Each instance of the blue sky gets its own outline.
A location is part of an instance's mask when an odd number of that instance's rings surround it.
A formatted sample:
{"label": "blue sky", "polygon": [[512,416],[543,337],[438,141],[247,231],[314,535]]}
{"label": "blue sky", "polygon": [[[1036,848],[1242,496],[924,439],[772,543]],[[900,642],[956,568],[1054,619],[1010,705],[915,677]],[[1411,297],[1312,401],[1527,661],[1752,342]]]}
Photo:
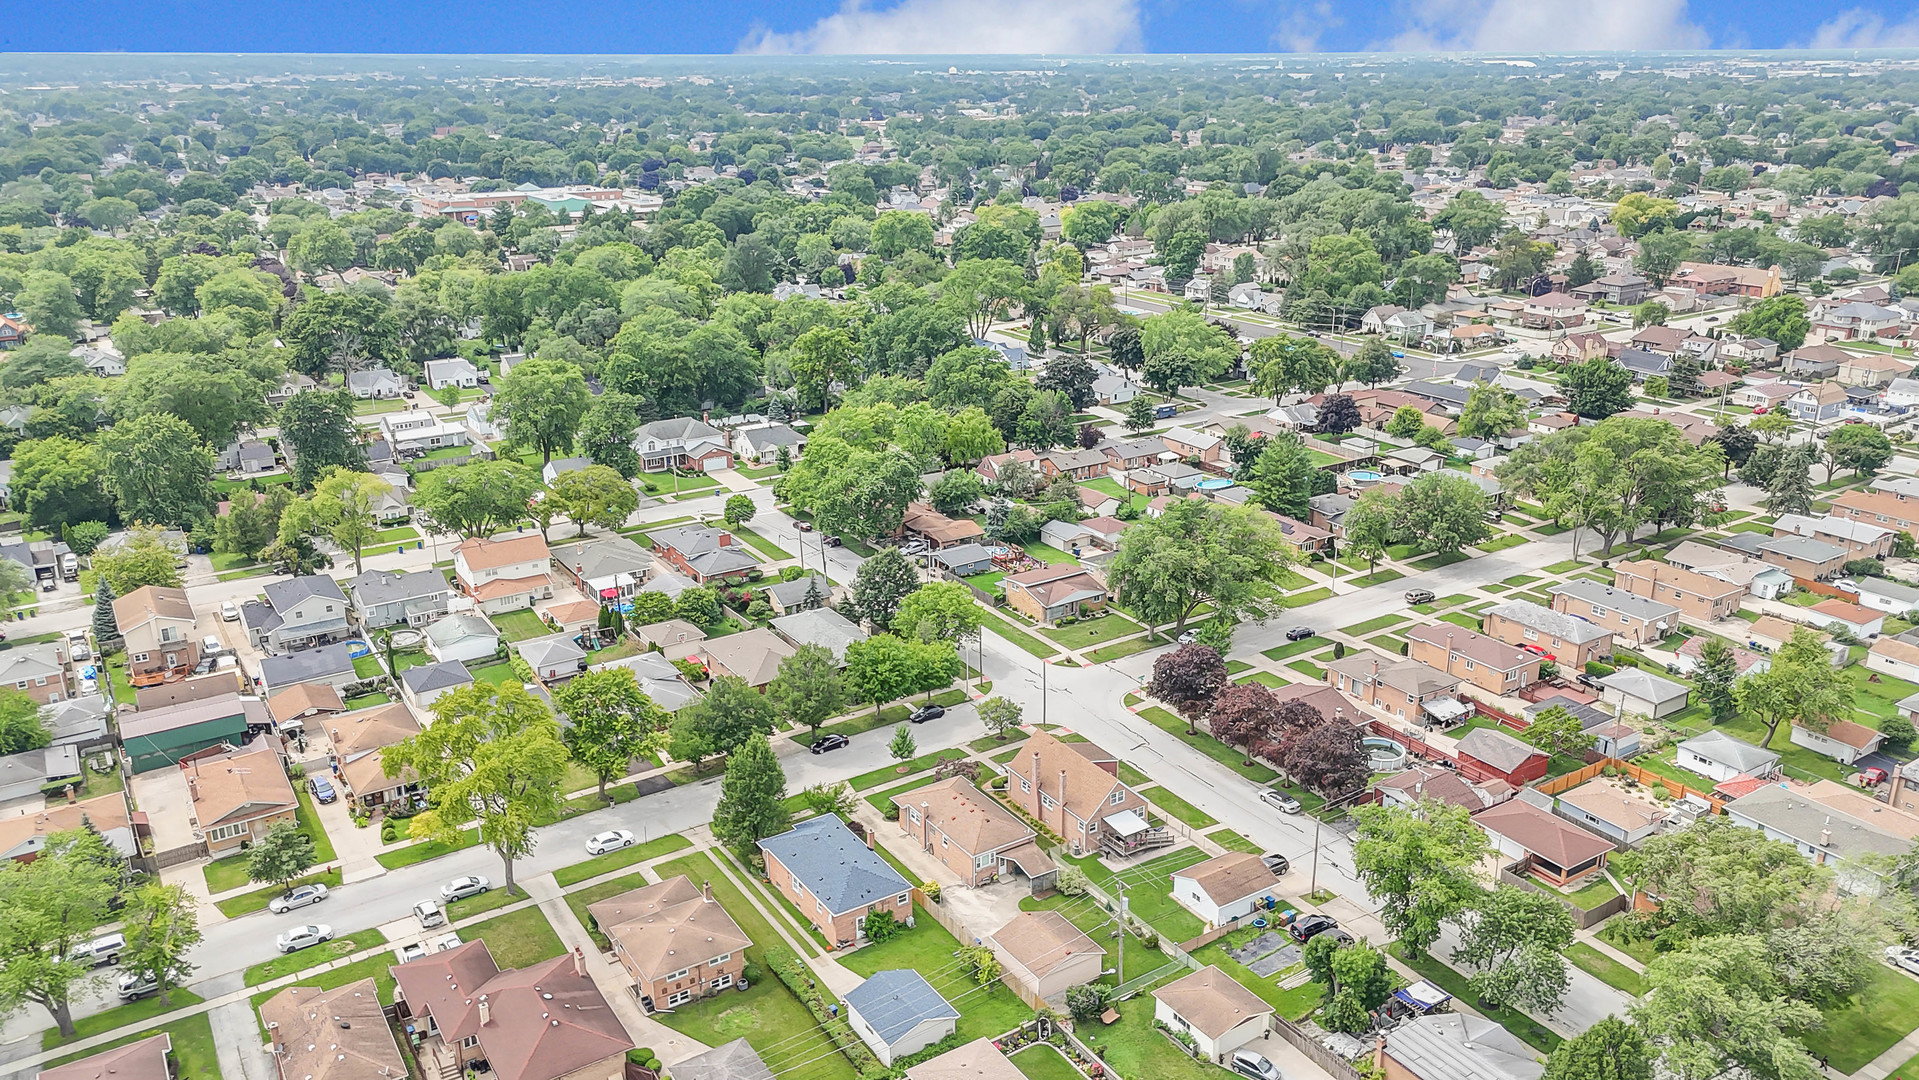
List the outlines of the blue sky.
{"label": "blue sky", "polygon": [[1919,19],[1912,4],[1882,0],[1539,0],[864,0],[758,0],[627,0],[601,4],[561,5],[513,0],[96,0],[87,4],[18,2],[0,30],[0,51],[64,51],[522,53],[927,53],[1328,51],[1462,49],[1522,51],[1617,48],[1919,47]]}

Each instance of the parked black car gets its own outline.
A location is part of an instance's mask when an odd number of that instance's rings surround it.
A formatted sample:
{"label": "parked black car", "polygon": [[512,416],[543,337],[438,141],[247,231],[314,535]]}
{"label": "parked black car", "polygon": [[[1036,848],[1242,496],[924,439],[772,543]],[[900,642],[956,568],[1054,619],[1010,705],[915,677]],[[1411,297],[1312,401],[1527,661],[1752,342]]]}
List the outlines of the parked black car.
{"label": "parked black car", "polygon": [[850,739],[842,734],[833,733],[821,736],[811,746],[809,751],[813,754],[820,754],[845,747],[850,744]]}
{"label": "parked black car", "polygon": [[909,713],[908,721],[913,724],[918,724],[941,718],[945,712],[944,707],[937,704],[925,704],[914,709]]}
{"label": "parked black car", "polygon": [[1339,924],[1332,917],[1317,913],[1304,916],[1289,926],[1289,932],[1296,942],[1304,943],[1320,933],[1337,930]]}

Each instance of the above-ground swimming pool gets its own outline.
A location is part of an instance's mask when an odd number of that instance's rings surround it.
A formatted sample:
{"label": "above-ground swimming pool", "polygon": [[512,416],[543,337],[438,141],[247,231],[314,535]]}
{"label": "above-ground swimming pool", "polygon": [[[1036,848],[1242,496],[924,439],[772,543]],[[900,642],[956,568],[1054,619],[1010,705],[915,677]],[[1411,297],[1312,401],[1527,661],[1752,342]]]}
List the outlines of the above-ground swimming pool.
{"label": "above-ground swimming pool", "polygon": [[356,659],[370,654],[372,650],[366,641],[357,638],[345,640],[344,644],[349,648],[349,656]]}
{"label": "above-ground swimming pool", "polygon": [[1369,757],[1372,770],[1376,772],[1396,772],[1403,769],[1407,762],[1407,752],[1398,742],[1382,737],[1369,737],[1362,740],[1365,749]]}
{"label": "above-ground swimming pool", "polygon": [[1349,470],[1345,475],[1350,480],[1356,483],[1364,484],[1379,483],[1383,478],[1383,474],[1375,470],[1361,469]]}
{"label": "above-ground swimming pool", "polygon": [[1217,490],[1232,487],[1235,483],[1234,479],[1221,477],[1202,479],[1196,485],[1199,490]]}

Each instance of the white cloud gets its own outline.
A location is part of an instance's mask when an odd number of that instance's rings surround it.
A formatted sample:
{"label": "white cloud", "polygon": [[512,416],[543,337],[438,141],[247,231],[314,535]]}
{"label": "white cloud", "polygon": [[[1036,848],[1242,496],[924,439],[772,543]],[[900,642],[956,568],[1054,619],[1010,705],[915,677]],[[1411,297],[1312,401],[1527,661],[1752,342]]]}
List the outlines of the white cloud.
{"label": "white cloud", "polygon": [[1702,48],[1710,44],[1706,32],[1690,19],[1685,0],[1435,0],[1400,8],[1406,28],[1379,47],[1395,51],[1593,51]]}
{"label": "white cloud", "polygon": [[1812,40],[1806,47],[1814,49],[1878,49],[1919,47],[1919,16],[1902,23],[1888,25],[1880,15],[1855,7],[1841,13],[1815,30]]}
{"label": "white cloud", "polygon": [[1045,53],[1091,54],[1140,51],[1143,41],[1138,0],[904,0],[887,9],[872,9],[857,0],[845,0],[839,11],[804,29],[782,34],[760,27],[739,44],[739,52],[896,55],[929,54],[1018,54]]}

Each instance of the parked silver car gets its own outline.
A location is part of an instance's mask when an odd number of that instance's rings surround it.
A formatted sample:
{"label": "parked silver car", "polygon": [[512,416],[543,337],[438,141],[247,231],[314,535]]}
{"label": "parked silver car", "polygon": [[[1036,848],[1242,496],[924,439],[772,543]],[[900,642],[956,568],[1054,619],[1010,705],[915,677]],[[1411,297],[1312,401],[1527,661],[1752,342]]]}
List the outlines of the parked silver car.
{"label": "parked silver car", "polygon": [[322,902],[328,895],[328,888],[323,884],[316,883],[297,887],[285,895],[271,899],[268,906],[271,913],[280,914],[299,908]]}
{"label": "parked silver car", "polygon": [[311,924],[293,928],[277,936],[275,942],[277,949],[284,954],[290,953],[326,942],[334,936],[332,927],[325,924]]}

